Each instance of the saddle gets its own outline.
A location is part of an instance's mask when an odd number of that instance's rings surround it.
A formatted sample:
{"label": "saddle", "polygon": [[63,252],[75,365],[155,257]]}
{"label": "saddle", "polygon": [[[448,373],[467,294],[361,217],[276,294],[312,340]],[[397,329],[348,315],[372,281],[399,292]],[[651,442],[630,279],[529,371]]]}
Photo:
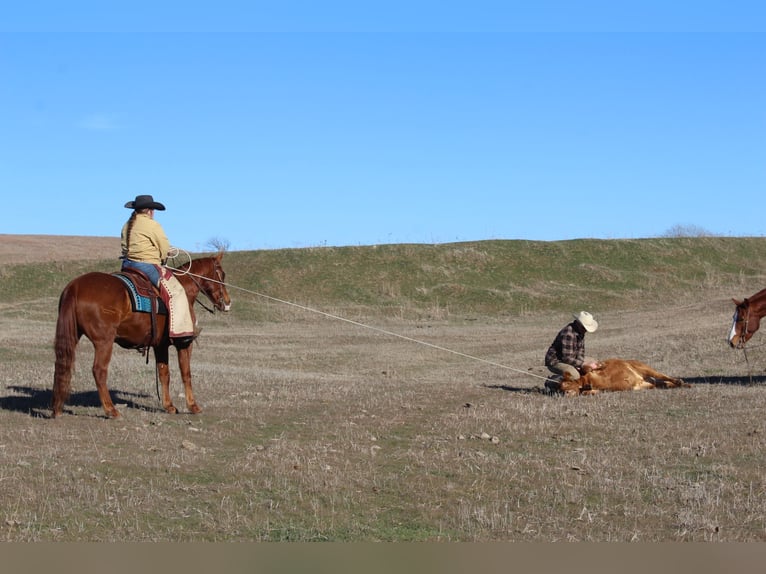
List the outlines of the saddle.
{"label": "saddle", "polygon": [[166,304],[160,295],[159,290],[151,281],[147,275],[136,269],[123,269],[122,271],[111,274],[123,281],[130,296],[132,308],[133,312],[139,312],[154,313],[163,315],[168,313]]}
{"label": "saddle", "polygon": [[133,312],[149,313],[151,318],[151,328],[147,338],[143,344],[137,346],[145,355],[148,363],[149,356],[148,350],[157,335],[156,315],[168,315],[168,308],[160,293],[159,289],[154,285],[147,275],[139,270],[129,268],[111,274],[123,281],[130,298]]}

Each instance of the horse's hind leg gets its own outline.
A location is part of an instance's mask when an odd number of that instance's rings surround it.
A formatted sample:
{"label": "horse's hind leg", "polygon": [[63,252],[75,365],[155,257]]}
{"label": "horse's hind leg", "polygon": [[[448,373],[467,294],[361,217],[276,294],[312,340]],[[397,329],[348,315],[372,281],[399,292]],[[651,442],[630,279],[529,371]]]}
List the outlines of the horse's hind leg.
{"label": "horse's hind leg", "polygon": [[54,380],[51,405],[52,413],[52,417],[54,418],[62,414],[64,404],[68,401],[71,390],[71,383],[74,366],[74,351],[76,344],[66,349],[57,343],[55,368],[54,371]]}
{"label": "horse's hind leg", "polygon": [[108,369],[112,354],[113,348],[112,339],[107,342],[99,343],[94,343],[95,352],[92,370],[100,400],[107,417],[112,418],[118,418],[120,414],[115,407],[111,399],[107,385]]}

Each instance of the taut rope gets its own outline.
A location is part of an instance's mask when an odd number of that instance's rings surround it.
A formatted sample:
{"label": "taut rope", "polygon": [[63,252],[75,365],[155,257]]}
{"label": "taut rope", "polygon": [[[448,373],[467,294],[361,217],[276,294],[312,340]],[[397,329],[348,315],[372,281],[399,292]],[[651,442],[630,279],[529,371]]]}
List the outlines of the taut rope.
{"label": "taut rope", "polygon": [[[461,352],[384,329],[363,323],[314,308],[278,298],[224,282],[208,278],[206,280],[223,285],[230,289],[234,289],[278,303],[290,306],[329,318],[350,324],[382,334],[404,340],[458,356],[487,364],[499,368],[546,380],[548,377],[529,372],[500,363]],[[202,277],[187,270],[186,271],[176,270],[191,276]],[[168,267],[175,271],[176,269]]]}

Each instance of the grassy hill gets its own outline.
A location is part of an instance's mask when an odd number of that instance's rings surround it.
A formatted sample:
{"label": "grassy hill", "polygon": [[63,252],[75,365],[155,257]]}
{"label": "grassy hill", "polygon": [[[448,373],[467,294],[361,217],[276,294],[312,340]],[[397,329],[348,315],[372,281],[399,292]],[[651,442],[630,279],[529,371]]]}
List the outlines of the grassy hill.
{"label": "grassy hill", "polygon": [[[158,402],[154,363],[133,350],[115,349],[109,368],[109,389],[124,418],[106,423],[92,376],[93,345],[80,345],[70,401],[61,420],[48,421],[55,357],[53,344],[57,294],[72,277],[89,270],[116,270],[118,263],[109,244],[99,258],[88,244],[82,250],[90,259],[35,258],[23,261],[3,261],[0,237],[0,360],[0,427],[5,465],[0,494],[5,541],[313,541],[448,541],[753,542],[766,538],[766,482],[763,471],[766,358],[763,328],[748,355],[730,348],[725,339],[733,307],[727,298],[750,295],[766,284],[762,261],[766,238],[679,237],[635,240],[507,241],[232,252],[223,259],[234,303],[231,313],[203,317],[204,332],[193,353],[194,388],[204,413],[189,415],[175,359],[171,361],[171,394],[181,413],[170,416]],[[635,358],[691,384],[691,388],[564,398],[544,392],[544,352],[569,311],[592,309],[603,325],[587,341],[593,356]],[[255,293],[341,315],[372,329],[334,321],[261,297]],[[57,238],[59,252],[80,253]]]}
{"label": "grassy hill", "polygon": [[[576,240],[552,242],[505,240],[429,245],[417,244],[289,249],[227,253],[224,261],[239,315],[278,318],[278,304],[265,311],[258,297],[242,296],[238,289],[304,305],[394,316],[419,316],[522,315],[542,311],[569,310],[574,307],[606,310],[691,302],[703,292],[716,291],[733,296],[745,296],[766,284],[764,269],[765,238],[680,237],[627,240]],[[100,260],[7,264],[0,267],[0,300],[8,302],[56,297],[70,278],[89,270],[116,271],[119,262],[112,258]]]}

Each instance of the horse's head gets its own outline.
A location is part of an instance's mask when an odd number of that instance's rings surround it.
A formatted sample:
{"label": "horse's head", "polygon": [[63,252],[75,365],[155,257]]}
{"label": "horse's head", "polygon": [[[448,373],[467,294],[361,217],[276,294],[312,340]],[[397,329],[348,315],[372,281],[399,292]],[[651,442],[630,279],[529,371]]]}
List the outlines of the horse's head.
{"label": "horse's head", "polygon": [[221,264],[221,260],[224,252],[220,252],[215,256],[198,259],[193,261],[191,269],[196,281],[195,282],[200,289],[212,303],[216,310],[224,312],[228,312],[231,307],[231,300],[226,287],[225,278],[225,272]]}
{"label": "horse's head", "polygon": [[734,348],[743,348],[747,342],[759,328],[760,318],[759,313],[751,313],[750,302],[747,298],[741,301],[734,299],[735,309],[732,324],[728,338],[729,345]]}

